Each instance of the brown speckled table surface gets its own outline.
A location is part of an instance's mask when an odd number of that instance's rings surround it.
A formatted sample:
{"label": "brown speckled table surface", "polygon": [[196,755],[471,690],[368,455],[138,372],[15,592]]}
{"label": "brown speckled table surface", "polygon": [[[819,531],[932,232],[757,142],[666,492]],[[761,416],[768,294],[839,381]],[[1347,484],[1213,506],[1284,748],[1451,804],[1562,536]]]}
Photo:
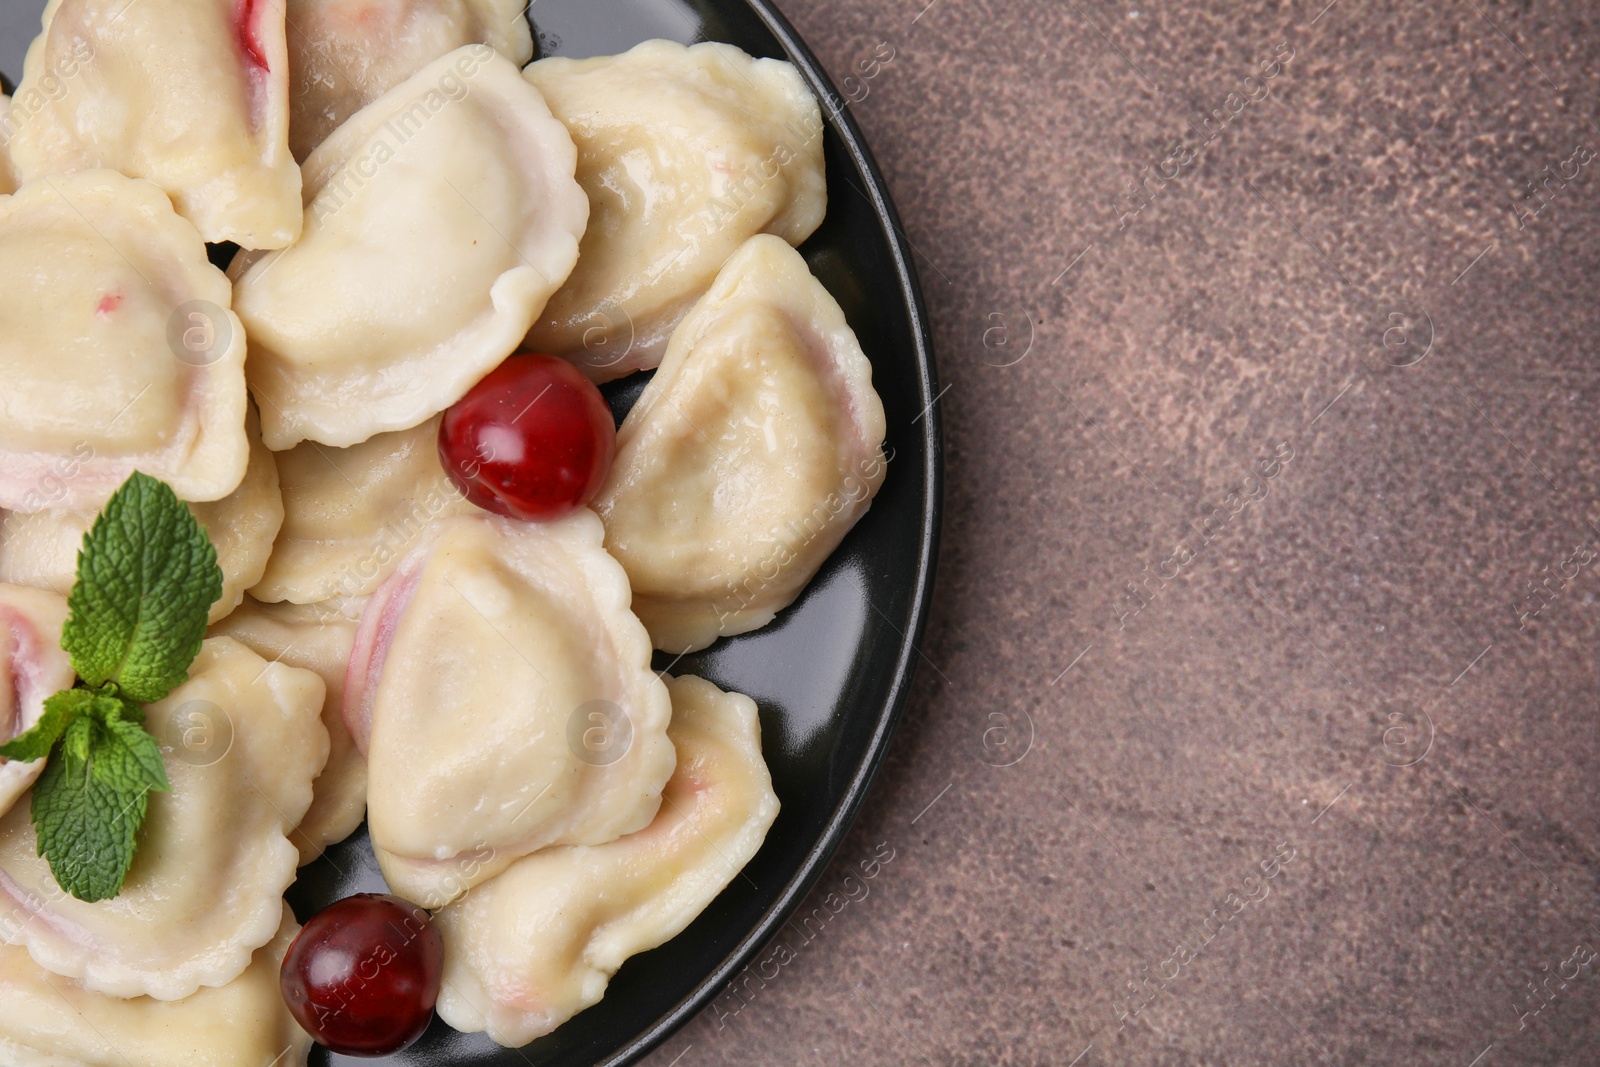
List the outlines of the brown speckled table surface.
{"label": "brown speckled table surface", "polygon": [[[1590,0],[1303,0],[1291,5],[1249,0],[781,0],[848,95],[893,188],[928,296],[942,374],[949,484],[937,598],[915,693],[881,779],[805,914],[736,985],[648,1060],[652,1067],[902,1065],[1101,1067],[1600,1064],[1600,801],[1596,794],[1600,543],[1596,278],[1600,269],[1600,9]],[[0,2],[6,69],[15,72],[39,5]]]}
{"label": "brown speckled table surface", "polygon": [[1600,9],[1585,0],[1131,3],[1064,0],[785,0],[783,7],[846,89],[894,190],[928,295],[943,380],[949,491],[936,607],[912,704],[862,816],[808,906],[823,917],[774,947],[751,974],[649,1060],[652,1065],[1431,1065],[1600,1064],[1600,802],[1596,796],[1600,540],[1596,278],[1600,271]]}

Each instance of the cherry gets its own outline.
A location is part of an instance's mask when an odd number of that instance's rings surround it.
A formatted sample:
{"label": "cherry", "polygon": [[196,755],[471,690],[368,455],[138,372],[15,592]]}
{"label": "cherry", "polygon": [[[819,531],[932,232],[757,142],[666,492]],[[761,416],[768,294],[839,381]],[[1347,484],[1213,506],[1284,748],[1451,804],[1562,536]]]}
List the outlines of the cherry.
{"label": "cherry", "polygon": [[589,502],[599,491],[614,459],[616,436],[613,418],[597,387],[572,364],[552,356],[520,352],[507,359],[444,413],[437,443],[444,469],[471,502],[487,510],[522,520],[551,520]]}
{"label": "cherry", "polygon": [[320,1043],[339,1054],[376,1057],[403,1049],[422,1035],[432,1018],[443,970],[443,945],[427,911],[395,896],[376,894],[360,894],[340,900],[313,916],[290,945],[280,972],[280,988],[290,1011],[302,1027]]}

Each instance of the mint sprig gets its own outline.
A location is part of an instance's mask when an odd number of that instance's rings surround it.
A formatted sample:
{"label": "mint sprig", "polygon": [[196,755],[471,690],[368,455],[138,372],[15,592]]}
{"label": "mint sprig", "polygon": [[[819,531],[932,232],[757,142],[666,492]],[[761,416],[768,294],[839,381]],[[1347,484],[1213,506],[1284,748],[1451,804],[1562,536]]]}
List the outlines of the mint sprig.
{"label": "mint sprig", "polygon": [[136,852],[137,834],[148,812],[148,792],[170,790],[157,740],[145,730],[142,704],[158,701],[183,681],[201,646],[210,607],[221,595],[222,576],[209,536],[168,485],[136,471],[112,496],[83,541],[61,641],[80,679],[78,686],[47,698],[41,719],[32,729],[0,746],[0,757],[18,761],[48,760],[32,791],[31,812],[39,855],[46,858],[58,884],[74,897],[92,903],[119,894]]}
{"label": "mint sprig", "polygon": [[77,581],[69,596],[70,616],[63,630],[62,643],[84,683],[92,688],[114,681],[125,695],[144,703],[158,701],[187,678],[187,669],[200,650],[210,606],[222,595],[222,577],[211,541],[189,510],[166,483],[136,472],[110,499],[85,539],[78,561]]}

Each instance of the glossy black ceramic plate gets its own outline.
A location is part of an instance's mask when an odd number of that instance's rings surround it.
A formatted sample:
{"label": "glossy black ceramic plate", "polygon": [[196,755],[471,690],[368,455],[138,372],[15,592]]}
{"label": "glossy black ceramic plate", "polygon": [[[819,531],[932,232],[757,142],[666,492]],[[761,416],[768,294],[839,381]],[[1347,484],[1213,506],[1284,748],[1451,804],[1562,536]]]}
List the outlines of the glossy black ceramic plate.
{"label": "glossy black ceramic plate", "polygon": [[[460,1035],[438,1022],[413,1048],[379,1063],[565,1067],[632,1063],[704,1006],[781,925],[819,875],[847,829],[884,754],[916,663],[936,550],[940,465],[934,370],[915,275],[882,181],[837,91],[782,17],[766,3],[743,0],[536,0],[530,8],[542,55],[584,56],[617,53],[649,38],[726,41],[756,56],[786,58],[797,65],[824,104],[829,210],[823,227],[801,248],[812,269],[840,303],[873,363],[874,382],[886,409],[891,457],[884,486],[870,509],[796,604],[759,632],[723,641],[670,665],[673,673],[695,674],[753,697],[760,709],[764,748],[782,809],[759,854],[707,910],[677,938],[624,964],[601,1002],[523,1050],[500,1049],[481,1035]],[[363,831],[302,872],[289,898],[301,920],[338,897],[385,888]],[[643,375],[609,389],[620,418],[642,387]],[[319,1048],[312,1063],[373,1063],[328,1056]]]}

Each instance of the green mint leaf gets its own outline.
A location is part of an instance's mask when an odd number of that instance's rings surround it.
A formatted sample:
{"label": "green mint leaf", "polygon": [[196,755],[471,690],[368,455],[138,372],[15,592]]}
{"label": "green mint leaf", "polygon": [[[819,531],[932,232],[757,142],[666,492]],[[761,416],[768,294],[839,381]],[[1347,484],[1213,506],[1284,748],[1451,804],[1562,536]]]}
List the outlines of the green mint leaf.
{"label": "green mint leaf", "polygon": [[28,762],[45,757],[67,729],[71,721],[93,704],[96,695],[87,690],[71,689],[56,693],[45,701],[43,715],[31,729],[0,746],[0,756],[8,760]]}
{"label": "green mint leaf", "polygon": [[114,698],[96,692],[91,712],[75,718],[66,729],[57,755],[49,760],[33,790],[31,816],[36,833],[38,854],[46,858],[57,883],[72,896],[91,903],[118,895],[134,857],[137,833],[148,811],[148,792],[168,787],[155,739],[122,717]]}
{"label": "green mint leaf", "polygon": [[88,761],[95,733],[96,720],[89,716],[80,716],[72,721],[64,733],[58,758],[65,762],[75,773],[81,772]]}
{"label": "green mint leaf", "polygon": [[121,695],[114,684],[108,684],[99,691],[111,698],[111,702],[108,706],[109,713],[104,720],[117,719],[140,726],[144,724],[146,715],[143,706],[131,699]]}
{"label": "green mint leaf", "polygon": [[158,742],[142,726],[117,718],[105,723],[108,742],[95,752],[93,772],[109,784],[125,790],[141,790],[168,791],[170,786],[166,776]]}
{"label": "green mint leaf", "polygon": [[221,595],[222,576],[210,538],[168,485],[136,471],[112,496],[85,538],[78,559],[77,581],[69,597],[69,615],[61,640],[83,682],[94,689],[113,681],[124,696],[145,704],[158,700],[187,678],[187,670],[200,648],[210,607]]}

